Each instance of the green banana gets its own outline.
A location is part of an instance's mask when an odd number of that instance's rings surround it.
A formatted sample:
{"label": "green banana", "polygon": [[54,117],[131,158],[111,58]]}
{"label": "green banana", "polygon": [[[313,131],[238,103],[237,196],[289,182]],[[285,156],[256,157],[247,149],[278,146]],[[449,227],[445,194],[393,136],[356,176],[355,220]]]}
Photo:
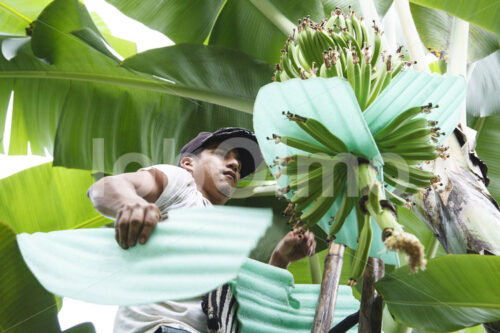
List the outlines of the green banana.
{"label": "green banana", "polygon": [[[424,179],[413,177],[408,173],[407,174],[408,178],[408,182],[416,186],[421,187],[427,187],[431,184],[429,179]],[[385,166],[384,167],[384,179],[388,177],[394,178],[398,178],[398,180],[401,176],[401,172],[400,174],[398,171]]]}
{"label": "green banana", "polygon": [[353,57],[352,51],[348,49],[346,49],[346,77],[350,84],[353,90],[354,92],[355,90],[355,73]]}
{"label": "green banana", "polygon": [[[354,63],[354,82],[355,86],[354,89],[355,95],[357,99],[359,104],[361,105],[360,97],[361,93],[361,79],[362,81],[361,72],[361,68],[359,62],[359,60],[355,60]],[[357,57],[354,59],[358,59]]]}
{"label": "green banana", "polygon": [[436,151],[436,147],[432,144],[428,143],[417,143],[409,144],[405,142],[403,142],[400,144],[389,147],[383,147],[385,148],[380,150],[382,153],[388,151],[386,152],[396,153],[412,151],[413,152],[431,152]]}
{"label": "green banana", "polygon": [[[402,142],[406,140],[417,139],[423,139],[414,141],[425,143],[429,141],[430,137],[431,133],[430,128],[415,128],[411,130],[407,131],[400,130],[397,134],[391,135],[391,137],[383,140],[377,141],[377,145],[388,147],[395,145],[399,142]],[[429,139],[425,140],[427,137]]]}
{"label": "green banana", "polygon": [[361,46],[353,35],[346,31],[343,31],[341,35],[342,37],[347,43],[351,42],[351,47],[354,47],[355,51],[359,58],[360,56],[361,58]]}
{"label": "green banana", "polygon": [[424,108],[429,106],[420,106],[416,107],[413,107],[406,110],[401,113],[397,116],[388,124],[383,128],[376,133],[375,132],[374,138],[376,141],[381,139],[387,136],[405,123],[412,118],[422,112]]}
{"label": "green banana", "polygon": [[291,120],[296,122],[296,124],[308,134],[326,147],[332,151],[329,153],[340,153],[347,152],[347,146],[343,142],[343,141],[333,134],[320,122],[312,118],[307,118],[299,116],[289,113],[285,115]]}
{"label": "green banana", "polygon": [[385,188],[385,193],[387,198],[395,205],[400,206],[404,206],[407,204],[406,200],[405,200],[394,193],[386,189]]}
{"label": "green banana", "polygon": [[345,20],[345,18],[343,15],[341,9],[339,14],[338,8],[336,8],[336,9],[336,15],[337,13],[336,20],[336,24],[339,29],[342,30],[347,28]]}
{"label": "green banana", "polygon": [[313,226],[324,216],[335,201],[335,196],[330,196],[320,195],[314,202],[311,207],[304,212],[300,217],[300,220],[305,223],[309,226]]}
{"label": "green banana", "polygon": [[367,31],[364,23],[364,20],[361,18],[360,17],[359,24],[361,28],[362,37],[362,41],[360,44],[361,47],[365,47],[368,45],[369,41],[369,39]]}
{"label": "green banana", "polygon": [[429,171],[423,170],[413,167],[409,167],[406,162],[392,158],[384,158],[384,167],[389,166],[390,168],[399,169],[405,169],[409,170],[410,175],[423,179],[432,179],[435,177],[434,173],[433,173]]}
{"label": "green banana", "polygon": [[380,198],[380,186],[377,181],[377,184],[372,185],[368,194],[368,200],[367,204],[369,204],[374,212],[378,215],[382,210],[379,200]]}
{"label": "green banana", "polygon": [[304,197],[299,200],[296,200],[295,204],[294,209],[297,213],[301,213],[304,210],[315,200],[320,196],[322,191],[321,187],[317,187],[310,195]]}
{"label": "green banana", "polygon": [[[317,184],[311,184],[308,186],[302,187],[296,191],[290,200],[292,204],[297,204],[309,197],[312,193],[316,193],[313,188],[313,191],[311,191],[312,186],[311,185],[317,185],[315,187],[319,186],[318,184],[322,183],[318,179]],[[318,193],[321,194],[321,193],[322,192]]]}
{"label": "green banana", "polygon": [[312,171],[295,176],[291,176],[289,179],[289,185],[290,189],[294,189],[301,188],[305,185],[306,186],[308,186],[314,182],[316,183],[323,178],[324,173],[324,169],[322,167],[318,167],[320,168],[317,168]]}
{"label": "green banana", "polygon": [[372,230],[370,220],[370,215],[364,215],[364,221],[363,226],[359,234],[358,246],[354,255],[352,263],[351,276],[348,284],[352,286],[355,285],[356,281],[361,277],[365,269],[366,265],[368,261],[370,251],[372,238]]}
{"label": "green banana", "polygon": [[366,106],[367,107],[373,103],[380,93],[382,89],[382,87],[387,75],[386,67],[382,65],[380,72],[378,73],[376,78],[374,84],[371,85],[372,89],[371,89],[370,93]]}
{"label": "green banana", "polygon": [[415,164],[411,161],[429,161],[434,160],[439,157],[439,153],[435,151],[431,152],[402,152],[398,154],[405,159],[408,163],[410,163]]}
{"label": "green banana", "polygon": [[281,136],[273,134],[272,138],[266,138],[269,140],[274,140],[276,144],[280,143],[284,143],[285,145],[311,153],[323,153],[327,154],[331,152],[322,145],[319,145],[293,137],[287,136]]}
{"label": "green banana", "polygon": [[419,192],[421,188],[415,185],[404,181],[398,178],[391,177],[390,175],[387,175],[387,177],[384,177],[384,182],[385,182],[390,185],[403,192],[409,193],[410,194],[414,194]]}
{"label": "green banana", "polygon": [[369,55],[365,55],[361,62],[362,62],[361,69],[361,88],[360,92],[359,101],[360,107],[363,112],[366,108],[371,87],[371,72],[372,70],[370,62]]}
{"label": "green banana", "polygon": [[334,220],[334,225],[330,228],[329,232],[329,236],[333,236],[339,232],[347,218],[350,213],[354,207],[357,198],[353,198],[348,196],[345,191],[342,199],[341,204],[335,215]]}
{"label": "green banana", "polygon": [[[360,46],[364,45],[363,44],[363,40],[361,28],[360,23],[359,21],[355,15],[354,11],[351,11],[351,19],[353,27],[355,31],[355,37],[356,43]],[[362,53],[357,53],[360,54]]]}
{"label": "green banana", "polygon": [[374,31],[375,29],[374,38],[374,42],[372,55],[371,62],[372,67],[376,67],[375,66],[380,55],[382,43],[381,37],[379,32],[375,25],[375,21],[373,21],[374,25]]}

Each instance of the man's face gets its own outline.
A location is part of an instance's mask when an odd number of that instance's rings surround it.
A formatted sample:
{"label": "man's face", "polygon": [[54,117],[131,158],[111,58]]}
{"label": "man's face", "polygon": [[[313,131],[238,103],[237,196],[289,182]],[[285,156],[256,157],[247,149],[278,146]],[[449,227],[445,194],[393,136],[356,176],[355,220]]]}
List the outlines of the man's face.
{"label": "man's face", "polygon": [[199,189],[213,204],[224,204],[232,195],[240,178],[241,164],[238,155],[238,151],[235,149],[230,150],[218,147],[218,144],[213,144],[206,147],[193,161],[192,174]]}

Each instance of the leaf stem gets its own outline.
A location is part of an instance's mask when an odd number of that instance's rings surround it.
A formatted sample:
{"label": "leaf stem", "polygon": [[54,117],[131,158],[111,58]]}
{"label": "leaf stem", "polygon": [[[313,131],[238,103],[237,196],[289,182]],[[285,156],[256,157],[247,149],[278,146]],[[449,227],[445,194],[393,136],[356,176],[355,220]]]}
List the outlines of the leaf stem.
{"label": "leaf stem", "polygon": [[253,109],[254,100],[238,96],[224,94],[205,91],[199,89],[187,88],[179,85],[158,80],[129,77],[119,77],[103,74],[91,74],[75,72],[60,72],[38,71],[5,71],[0,73],[0,78],[24,78],[55,79],[103,83],[129,87],[158,92],[171,94],[183,97],[195,99],[224,106],[249,113],[252,113]]}
{"label": "leaf stem", "polygon": [[249,0],[256,8],[278,28],[281,32],[287,36],[292,34],[293,30],[297,27],[285,16],[271,3],[267,0]]}
{"label": "leaf stem", "polygon": [[439,247],[439,240],[435,237],[433,237],[431,242],[427,245],[426,249],[425,254],[426,259],[430,260],[430,259],[434,258],[436,254]]}
{"label": "leaf stem", "polygon": [[[104,217],[100,215],[98,215],[81,223],[77,225],[72,227],[71,229],[79,229],[84,228],[95,223],[96,222],[102,219],[103,220],[107,222],[109,220]],[[105,224],[104,222],[103,225]]]}
{"label": "leaf stem", "polygon": [[29,24],[33,21],[33,20],[23,14],[11,7],[4,3],[5,2],[0,1],[0,8],[4,8],[7,11],[20,18],[24,20]]}
{"label": "leaf stem", "polygon": [[309,264],[310,268],[311,278],[313,284],[320,284],[321,282],[321,273],[319,256],[316,254],[312,255],[314,256],[309,257]]}
{"label": "leaf stem", "polygon": [[417,61],[418,62],[414,66],[417,71],[423,71],[430,74],[430,70],[425,59],[424,47],[421,41],[417,30],[411,13],[410,8],[409,0],[394,0],[395,7],[398,13],[399,19],[405,40],[409,51],[410,59]]}

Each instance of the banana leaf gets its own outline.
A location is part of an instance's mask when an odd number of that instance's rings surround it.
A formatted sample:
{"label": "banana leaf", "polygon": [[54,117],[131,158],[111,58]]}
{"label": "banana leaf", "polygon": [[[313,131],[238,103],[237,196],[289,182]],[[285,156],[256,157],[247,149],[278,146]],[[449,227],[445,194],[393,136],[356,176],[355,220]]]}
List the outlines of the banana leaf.
{"label": "banana leaf", "polygon": [[60,332],[59,324],[57,320],[57,307],[53,295],[46,291],[40,284],[30,271],[24,262],[16,242],[15,232],[6,224],[0,221],[0,296],[2,300],[0,303],[0,329],[5,332],[36,332],[40,331],[49,332]]}
{"label": "banana leaf", "polygon": [[500,201],[500,152],[498,148],[500,144],[500,133],[498,130],[500,126],[500,115],[496,115],[483,118],[479,118],[475,127],[477,131],[477,145],[476,149],[479,156],[486,164],[488,168],[488,176],[490,181],[488,189],[495,200]]}
{"label": "banana leaf", "polygon": [[385,277],[375,284],[377,291],[381,293],[392,314],[401,322],[408,326],[427,331],[452,331],[500,319],[500,283],[500,258],[496,256],[466,255],[449,255],[433,259],[428,262],[426,270],[413,274],[409,273],[407,267],[401,267]]}
{"label": "banana leaf", "polygon": [[[168,0],[159,2],[147,0],[139,2],[131,0],[108,0],[106,1],[118,8],[123,13],[153,29],[160,31],[177,44],[184,43],[201,43],[207,38],[218,15],[225,2],[224,0],[207,0],[185,1]],[[152,15],[152,13],[161,13],[161,15]]]}
{"label": "banana leaf", "polygon": [[95,328],[93,324],[89,322],[85,322],[87,323],[81,323],[62,332],[64,333],[95,333]]}
{"label": "banana leaf", "polygon": [[[160,146],[162,138],[175,140],[176,147],[181,147],[196,130],[211,130],[228,125],[246,127],[251,126],[250,117],[239,115],[235,110],[174,96],[176,87],[185,92],[188,88],[133,71],[117,65],[116,61],[100,52],[71,33],[76,30],[89,29],[95,33],[85,8],[72,1],[54,1],[40,16],[40,23],[35,28],[33,39],[17,48],[12,59],[0,58],[2,84],[1,105],[5,103],[12,87],[8,78],[13,78],[15,92],[10,154],[26,154],[29,140],[33,154],[44,154],[46,149],[52,153],[55,134],[67,150],[55,149],[55,164],[88,169],[92,169],[92,159],[78,156],[89,156],[79,153],[92,151],[92,138],[106,138],[107,152],[117,152],[119,156],[131,152],[144,153],[155,162],[169,162],[157,159],[156,151],[163,151]],[[201,77],[195,81],[211,87],[223,87],[216,82],[225,82],[223,99],[235,101],[231,105],[252,105],[256,91],[254,87],[244,86],[245,91],[227,90],[230,82],[220,77],[235,72],[232,67],[213,62],[214,68],[209,73],[218,72],[217,76]],[[260,71],[251,65],[252,59],[242,55],[249,78],[261,72],[261,82],[267,82],[272,74],[270,70]],[[219,50],[213,55],[202,46],[190,48],[195,53],[201,50],[205,56],[220,56],[229,61],[235,59],[239,74],[245,73],[240,67],[243,63]],[[116,101],[121,98],[130,98],[130,103],[136,109],[118,110],[121,104]],[[134,120],[142,114],[148,114],[151,120],[146,127]],[[199,66],[190,70],[189,79],[193,82],[192,74],[210,65],[193,62]],[[193,87],[192,92],[213,100],[214,95],[209,96],[198,87]],[[152,135],[159,136],[153,145],[142,146],[140,142],[149,142]],[[127,141],[134,144],[128,148],[123,138],[126,133],[133,133]],[[100,105],[91,99],[93,95],[101,95]],[[234,79],[234,86],[243,86],[237,77],[228,75]],[[105,171],[112,172],[114,159],[113,163],[105,164]],[[71,17],[70,24],[65,20],[60,23],[58,17]],[[5,119],[6,107],[0,110],[0,119]],[[176,62],[172,59],[160,58],[159,62]],[[35,57],[31,48],[46,60]],[[179,131],[180,125],[191,130]],[[117,122],[113,117],[120,117],[121,122]],[[143,147],[154,147],[144,152]],[[179,54],[172,50],[170,54],[175,56]],[[85,26],[74,22],[87,22]],[[122,122],[134,118],[132,123]],[[254,88],[254,95],[247,93]],[[3,40],[13,38],[5,35]],[[136,58],[135,63],[140,64],[140,59]],[[57,121],[61,118],[64,126]]]}
{"label": "banana leaf", "polygon": [[[441,59],[445,59],[449,56],[451,32],[453,21],[453,16],[443,11],[425,7],[412,3],[410,5],[411,13],[423,44],[428,49]],[[469,23],[469,30],[467,54],[468,63],[472,63],[485,57],[499,49],[499,43],[498,36],[493,32],[484,29],[475,24]]]}
{"label": "banana leaf", "polygon": [[500,84],[498,78],[500,75],[500,51],[496,51],[496,52],[483,59],[472,64],[472,70],[468,78],[467,93],[467,112],[473,116],[478,117],[485,117],[500,114],[500,98],[497,93],[500,89]]}
{"label": "banana leaf", "polygon": [[158,301],[186,299],[199,296],[234,278],[251,250],[270,225],[272,219],[271,210],[228,207],[195,208],[191,207],[170,212],[167,222],[159,224],[151,237],[145,245],[139,245],[128,250],[121,249],[115,241],[113,229],[91,229],[56,231],[48,233],[20,234],[17,238],[22,255],[28,266],[46,289],[56,294],[93,303],[124,305],[153,303]]}
{"label": "banana leaf", "polygon": [[121,55],[121,56],[126,58],[135,55],[137,52],[137,48],[135,43],[131,41],[116,37],[112,34],[108,26],[96,12],[91,12],[90,14],[93,21],[96,26],[105,39],[113,49]]}
{"label": "banana leaf", "polygon": [[481,27],[495,33],[500,37],[500,23],[497,18],[500,9],[500,5],[499,1],[483,0],[470,1],[466,0],[410,0],[411,2],[419,5],[444,11],[450,14],[458,17],[466,21],[476,24]]}
{"label": "banana leaf", "polygon": [[21,1],[17,0],[2,0],[0,3],[0,32],[7,34],[12,34],[26,36],[26,29],[32,23],[43,8],[51,2],[51,0],[25,0]]}
{"label": "banana leaf", "polygon": [[4,135],[5,123],[7,115],[7,110],[9,103],[11,95],[12,87],[12,80],[0,80],[0,154],[4,154]]}
{"label": "banana leaf", "polygon": [[0,180],[0,200],[1,204],[0,215],[0,221],[5,221],[16,233],[29,232],[44,232],[74,228],[97,227],[107,224],[110,220],[100,215],[93,207],[86,194],[89,187],[93,184],[94,180],[90,172],[81,170],[72,170],[59,167],[52,167],[52,163],[48,163],[27,169]]}

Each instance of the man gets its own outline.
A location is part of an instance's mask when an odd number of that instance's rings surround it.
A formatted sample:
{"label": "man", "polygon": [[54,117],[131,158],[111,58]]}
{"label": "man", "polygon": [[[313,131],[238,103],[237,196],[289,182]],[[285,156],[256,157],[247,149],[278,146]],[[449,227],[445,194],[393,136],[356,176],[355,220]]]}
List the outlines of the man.
{"label": "man", "polygon": [[[148,239],[159,221],[166,219],[168,210],[182,207],[199,206],[224,205],[233,193],[240,178],[251,174],[262,160],[255,136],[250,131],[240,128],[223,128],[212,133],[202,132],[182,148],[178,166],[166,165],[158,165],[130,173],[103,178],[94,184],[88,191],[88,195],[97,210],[104,215],[115,219],[115,232],[116,240],[123,249],[146,243]],[[201,308],[201,298],[177,302],[168,301],[161,303],[140,306],[120,307],[115,322],[115,332],[181,332],[198,333],[207,331],[207,319]],[[306,256],[314,254],[315,246],[314,236],[309,231],[303,234],[296,230],[288,233],[278,244],[272,254],[269,264],[286,269],[289,264]]]}

